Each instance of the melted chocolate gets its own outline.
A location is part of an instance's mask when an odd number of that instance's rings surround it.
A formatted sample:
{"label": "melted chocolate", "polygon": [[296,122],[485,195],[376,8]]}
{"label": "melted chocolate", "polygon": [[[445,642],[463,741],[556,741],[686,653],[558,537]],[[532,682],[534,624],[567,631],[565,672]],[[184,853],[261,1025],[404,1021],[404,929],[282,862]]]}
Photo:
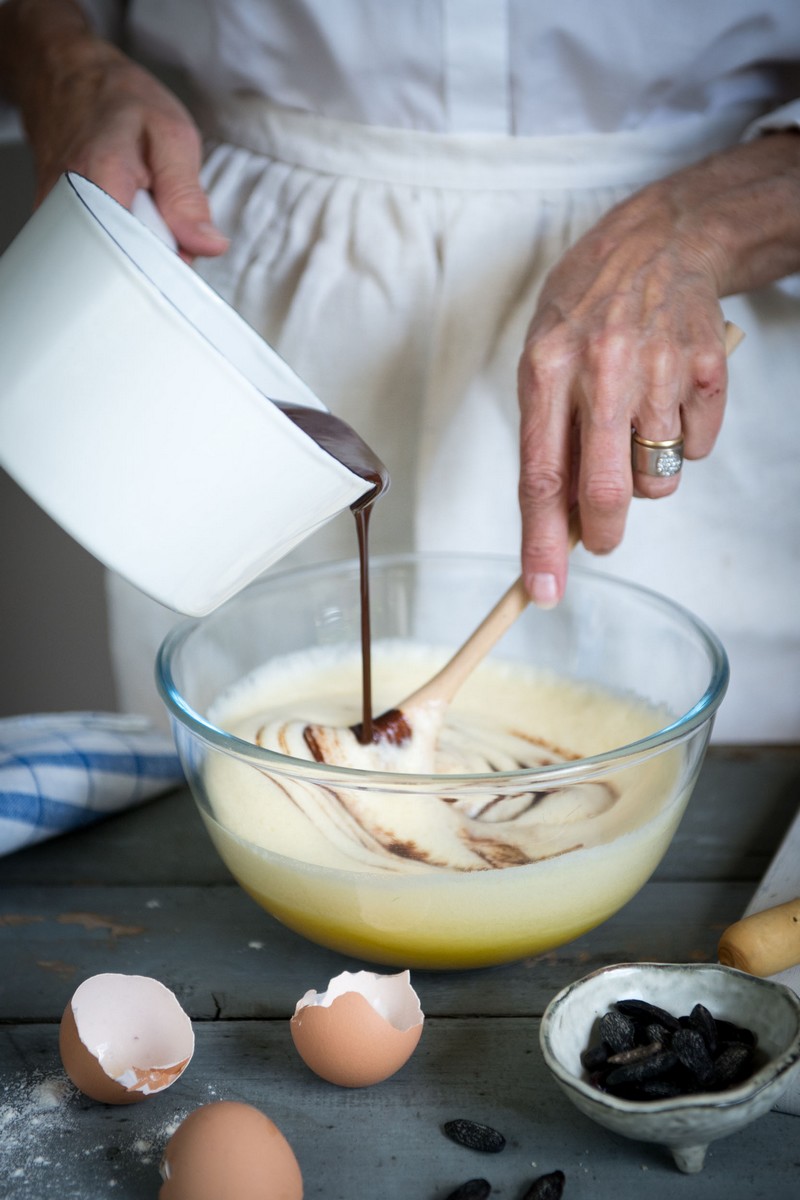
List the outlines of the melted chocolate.
{"label": "melted chocolate", "polygon": [[352,726],[355,735],[362,744],[367,744],[371,742],[386,742],[400,747],[411,738],[413,732],[404,713],[399,708],[393,708],[377,717],[373,717],[372,723],[371,736],[365,737],[361,725]]}
{"label": "melted chocolate", "polygon": [[[378,457],[349,424],[327,411],[273,401],[277,407],[324,450],[355,474],[371,483],[373,487],[351,506],[355,518],[359,551],[362,671],[362,722],[352,728],[361,744],[371,744],[375,735],[372,713],[371,640],[368,533],[370,516],[376,500],[388,490],[390,481],[387,469]],[[313,746],[308,745],[315,757],[320,751]]]}

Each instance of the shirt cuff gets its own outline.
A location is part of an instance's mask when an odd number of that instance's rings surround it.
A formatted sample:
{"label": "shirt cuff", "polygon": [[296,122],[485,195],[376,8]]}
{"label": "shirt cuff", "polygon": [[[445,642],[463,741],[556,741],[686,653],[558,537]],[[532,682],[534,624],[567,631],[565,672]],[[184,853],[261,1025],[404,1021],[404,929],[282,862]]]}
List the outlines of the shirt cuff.
{"label": "shirt cuff", "polygon": [[800,98],[786,104],[762,116],[747,126],[742,136],[742,141],[746,142],[754,140],[767,133],[779,131],[794,130],[800,130]]}

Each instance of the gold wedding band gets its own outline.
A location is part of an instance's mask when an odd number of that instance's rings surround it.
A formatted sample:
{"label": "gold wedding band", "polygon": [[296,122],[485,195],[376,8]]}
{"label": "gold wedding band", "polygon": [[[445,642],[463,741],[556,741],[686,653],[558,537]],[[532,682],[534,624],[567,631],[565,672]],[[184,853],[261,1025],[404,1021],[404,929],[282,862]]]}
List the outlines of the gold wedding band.
{"label": "gold wedding band", "polygon": [[641,437],[633,430],[631,436],[631,454],[633,470],[640,473],[656,477],[668,478],[677,475],[682,468],[684,456],[684,436],[660,441],[651,440]]}

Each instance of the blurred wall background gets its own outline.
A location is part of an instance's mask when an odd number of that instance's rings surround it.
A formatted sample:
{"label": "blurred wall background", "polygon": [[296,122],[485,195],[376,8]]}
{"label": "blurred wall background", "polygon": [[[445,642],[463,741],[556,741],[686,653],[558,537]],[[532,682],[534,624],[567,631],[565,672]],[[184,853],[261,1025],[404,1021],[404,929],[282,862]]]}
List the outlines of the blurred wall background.
{"label": "blurred wall background", "polygon": [[[0,716],[60,710],[111,710],[115,705],[106,638],[103,568],[35,505],[0,467]],[[31,213],[34,190],[32,167],[28,150],[19,140],[0,141],[0,254]],[[2,364],[0,360],[0,386],[2,390]]]}

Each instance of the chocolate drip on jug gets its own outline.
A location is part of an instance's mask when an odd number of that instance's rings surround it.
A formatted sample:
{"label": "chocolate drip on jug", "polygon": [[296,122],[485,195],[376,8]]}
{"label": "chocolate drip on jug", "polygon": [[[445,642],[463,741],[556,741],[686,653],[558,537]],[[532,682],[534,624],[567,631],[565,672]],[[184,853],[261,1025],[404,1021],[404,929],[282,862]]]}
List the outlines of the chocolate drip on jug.
{"label": "chocolate drip on jug", "polygon": [[390,480],[388,471],[382,462],[349,424],[327,411],[273,401],[279,409],[322,448],[356,475],[372,483],[373,487],[350,507],[355,517],[359,552],[362,675],[362,722],[353,728],[361,744],[369,744],[373,738],[371,655],[371,633],[369,579],[369,547],[368,543],[369,521],[373,507],[378,498],[388,490]]}

